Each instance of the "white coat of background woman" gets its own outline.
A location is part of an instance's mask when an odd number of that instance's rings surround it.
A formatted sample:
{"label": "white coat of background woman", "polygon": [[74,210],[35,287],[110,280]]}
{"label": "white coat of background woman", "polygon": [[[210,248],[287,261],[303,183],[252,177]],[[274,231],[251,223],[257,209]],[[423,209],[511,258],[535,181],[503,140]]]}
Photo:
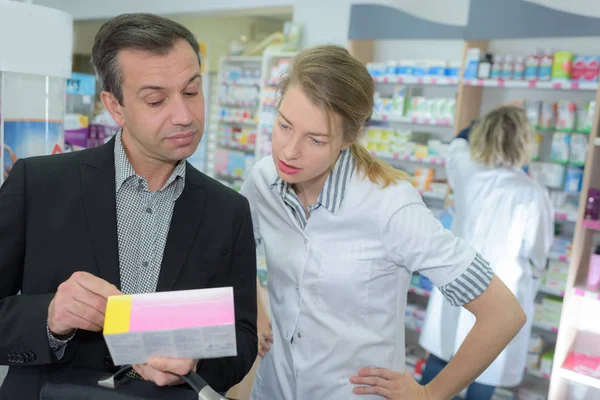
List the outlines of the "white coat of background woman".
{"label": "white coat of background woman", "polygon": [[[454,234],[464,239],[489,261],[494,272],[513,292],[527,315],[527,322],[518,334],[489,367],[475,380],[475,384],[469,390],[478,395],[467,397],[482,400],[491,397],[495,386],[516,386],[520,384],[525,373],[526,359],[534,312],[534,303],[539,281],[536,275],[544,268],[554,235],[554,211],[546,189],[526,174],[522,168],[530,160],[533,133],[522,108],[515,105],[505,105],[492,110],[471,128],[467,129],[451,142],[448,152],[446,168],[449,183],[453,190],[456,209],[452,229]],[[434,356],[424,374],[424,381],[435,375],[435,371],[426,371],[450,360],[463,342],[474,323],[475,317],[465,310],[451,306],[435,288],[426,311],[427,315],[419,343]]]}

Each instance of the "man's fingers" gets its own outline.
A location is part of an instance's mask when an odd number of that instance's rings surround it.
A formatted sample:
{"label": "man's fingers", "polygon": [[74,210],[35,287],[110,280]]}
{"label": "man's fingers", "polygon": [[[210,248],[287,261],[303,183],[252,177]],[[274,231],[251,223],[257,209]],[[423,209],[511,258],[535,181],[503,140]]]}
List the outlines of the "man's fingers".
{"label": "man's fingers", "polygon": [[80,329],[90,331],[98,332],[103,329],[103,325],[99,325],[85,319],[69,311],[67,317],[68,320],[67,325],[75,329]]}
{"label": "man's fingers", "polygon": [[142,365],[138,364],[137,364],[132,365],[132,366],[135,372],[139,375],[145,380],[148,381],[149,379],[146,374]]}
{"label": "man's fingers", "polygon": [[122,294],[115,286],[102,279],[95,276],[89,273],[81,271],[73,273],[72,277],[79,285],[92,292],[106,299],[110,296],[114,295],[118,295]]}
{"label": "man's fingers", "polygon": [[80,303],[92,308],[102,315],[103,318],[105,316],[107,300],[103,297],[83,287],[79,287],[79,289],[73,295],[73,299]]}
{"label": "man's fingers", "polygon": [[195,360],[179,358],[163,357],[153,357],[148,360],[148,366],[149,366],[160,371],[178,375],[185,375],[194,369],[196,362]]}
{"label": "man's fingers", "polygon": [[[161,386],[166,386],[175,385],[179,384],[183,382],[179,376],[166,372],[161,371],[155,368],[151,364],[146,364],[141,366],[145,375],[147,376],[147,380],[153,381],[156,385]],[[160,361],[154,363],[160,363],[164,361],[158,360]]]}
{"label": "man's fingers", "polygon": [[76,316],[101,328],[103,327],[104,323],[104,314],[92,307],[82,302],[76,300],[72,300],[68,306],[68,311],[72,314]]}

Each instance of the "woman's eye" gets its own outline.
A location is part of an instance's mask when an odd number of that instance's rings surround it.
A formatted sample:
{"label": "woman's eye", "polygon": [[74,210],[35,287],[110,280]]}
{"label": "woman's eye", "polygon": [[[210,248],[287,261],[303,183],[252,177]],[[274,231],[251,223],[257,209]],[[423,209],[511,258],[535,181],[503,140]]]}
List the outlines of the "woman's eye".
{"label": "woman's eye", "polygon": [[313,138],[314,139],[310,139],[312,140],[314,144],[319,145],[321,145],[325,143],[323,142],[318,140]]}
{"label": "woman's eye", "polygon": [[160,101],[151,102],[148,104],[152,107],[156,107],[160,106],[163,102],[163,100],[158,100]]}
{"label": "woman's eye", "polygon": [[187,92],[186,91],[185,96],[189,97],[193,97],[198,95],[198,92]]}
{"label": "woman's eye", "polygon": [[289,129],[289,126],[284,124],[280,122],[279,125],[282,129],[286,130]]}

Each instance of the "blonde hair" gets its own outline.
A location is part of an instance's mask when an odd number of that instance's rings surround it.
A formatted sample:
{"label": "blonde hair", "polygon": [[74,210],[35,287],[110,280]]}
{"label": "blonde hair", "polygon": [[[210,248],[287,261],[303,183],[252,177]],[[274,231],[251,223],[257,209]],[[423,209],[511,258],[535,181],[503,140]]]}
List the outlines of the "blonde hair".
{"label": "blonde hair", "polygon": [[471,158],[475,161],[491,168],[504,167],[521,167],[531,160],[532,152],[532,145],[533,133],[524,110],[517,106],[501,106],[487,113],[474,127],[470,137],[470,146]]}
{"label": "blonde hair", "polygon": [[386,187],[408,178],[407,174],[372,156],[359,142],[360,137],[373,111],[375,86],[372,78],[364,65],[350,54],[345,48],[333,45],[325,45],[315,47],[302,51],[293,58],[289,73],[282,78],[280,85],[281,100],[290,87],[299,87],[311,102],[326,111],[329,117],[330,126],[334,127],[332,122],[337,121],[339,117],[344,142],[351,143],[350,149],[357,164],[357,171],[363,174],[373,183]]}

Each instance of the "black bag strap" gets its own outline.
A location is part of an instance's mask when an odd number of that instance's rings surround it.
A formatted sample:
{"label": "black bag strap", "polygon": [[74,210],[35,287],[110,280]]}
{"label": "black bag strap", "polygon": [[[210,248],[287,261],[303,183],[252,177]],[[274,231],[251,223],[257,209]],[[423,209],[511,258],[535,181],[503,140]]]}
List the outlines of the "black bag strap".
{"label": "black bag strap", "polygon": [[[179,377],[187,384],[188,384],[193,391],[198,394],[198,400],[228,400],[219,394],[211,388],[203,378],[194,371],[190,371],[188,374]],[[103,380],[98,381],[98,385],[110,389],[115,389],[121,381],[133,368],[130,364],[119,369],[118,371],[108,378]]]}

